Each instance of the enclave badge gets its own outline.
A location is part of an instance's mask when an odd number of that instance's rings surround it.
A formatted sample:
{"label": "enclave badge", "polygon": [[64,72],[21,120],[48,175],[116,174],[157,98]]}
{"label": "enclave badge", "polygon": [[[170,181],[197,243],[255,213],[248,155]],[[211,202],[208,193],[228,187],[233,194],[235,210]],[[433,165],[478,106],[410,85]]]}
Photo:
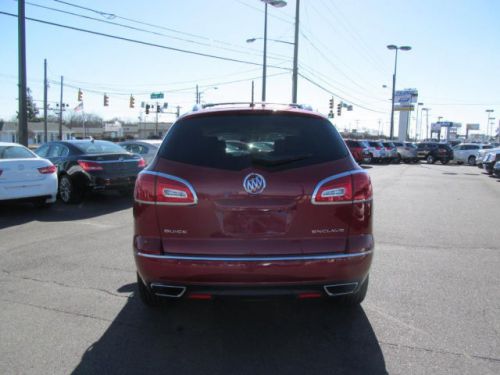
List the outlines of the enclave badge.
{"label": "enclave badge", "polygon": [[259,174],[255,173],[251,173],[246,176],[243,181],[243,186],[246,192],[250,194],[260,194],[264,190],[266,186],[266,182],[263,176]]}

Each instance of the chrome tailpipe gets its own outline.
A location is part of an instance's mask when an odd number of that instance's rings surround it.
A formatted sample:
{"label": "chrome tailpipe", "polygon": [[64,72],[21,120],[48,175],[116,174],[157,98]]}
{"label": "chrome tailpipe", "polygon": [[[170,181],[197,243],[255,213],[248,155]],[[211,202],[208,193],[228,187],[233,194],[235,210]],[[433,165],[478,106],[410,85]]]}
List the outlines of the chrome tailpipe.
{"label": "chrome tailpipe", "polygon": [[151,283],[150,287],[153,293],[158,296],[172,298],[179,298],[183,296],[186,291],[186,287],[184,286],[180,286],[168,285],[156,283]]}
{"label": "chrome tailpipe", "polygon": [[345,295],[354,293],[357,290],[359,282],[353,282],[351,283],[346,283],[334,284],[326,285],[325,284],[324,289],[327,295],[332,297],[335,296]]}

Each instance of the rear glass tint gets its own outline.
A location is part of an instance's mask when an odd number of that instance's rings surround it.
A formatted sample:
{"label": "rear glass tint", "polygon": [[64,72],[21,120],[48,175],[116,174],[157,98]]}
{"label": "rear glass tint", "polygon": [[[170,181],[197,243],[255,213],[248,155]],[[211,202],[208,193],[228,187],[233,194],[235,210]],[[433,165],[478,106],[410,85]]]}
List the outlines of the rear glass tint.
{"label": "rear glass tint", "polygon": [[159,152],[160,157],[174,161],[194,165],[229,170],[240,170],[253,166],[275,169],[288,169],[337,160],[348,156],[348,151],[340,135],[328,121],[322,118],[275,113],[277,114],[242,114],[238,115],[228,114],[201,116],[179,120],[169,131]]}
{"label": "rear glass tint", "polygon": [[111,142],[105,141],[90,141],[86,142],[75,142],[74,145],[79,149],[86,154],[97,154],[118,153],[124,153],[127,151],[121,147]]}
{"label": "rear glass tint", "polygon": [[23,147],[19,146],[0,146],[0,159],[19,159],[32,158],[36,158],[36,156],[29,150]]}

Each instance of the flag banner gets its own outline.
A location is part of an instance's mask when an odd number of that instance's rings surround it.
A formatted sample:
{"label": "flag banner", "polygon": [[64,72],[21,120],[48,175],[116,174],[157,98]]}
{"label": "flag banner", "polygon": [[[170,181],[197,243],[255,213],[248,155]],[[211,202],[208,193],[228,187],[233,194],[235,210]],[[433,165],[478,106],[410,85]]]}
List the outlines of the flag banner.
{"label": "flag banner", "polygon": [[83,111],[83,102],[80,102],[74,109],[75,112],[82,111]]}

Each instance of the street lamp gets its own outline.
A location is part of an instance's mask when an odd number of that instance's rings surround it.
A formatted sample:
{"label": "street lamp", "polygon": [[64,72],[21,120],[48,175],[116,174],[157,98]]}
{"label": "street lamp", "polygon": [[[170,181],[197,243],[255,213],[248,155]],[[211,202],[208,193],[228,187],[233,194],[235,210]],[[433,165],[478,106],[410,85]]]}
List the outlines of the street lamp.
{"label": "street lamp", "polygon": [[486,127],[486,135],[489,136],[489,130],[491,118],[490,115],[495,111],[492,109],[487,109],[486,111],[488,115],[488,117]]}
{"label": "street lamp", "polygon": [[277,8],[281,8],[287,5],[286,1],[280,0],[260,0],[265,3],[265,12],[264,35],[264,40],[263,63],[263,67],[262,90],[262,102],[266,102],[266,84],[267,62],[267,23],[268,5],[270,5]]}
{"label": "street lamp", "polygon": [[389,45],[386,47],[390,50],[395,50],[395,62],[393,78],[392,97],[391,116],[390,135],[390,139],[393,139],[394,125],[394,110],[395,90],[396,80],[397,66],[397,62],[398,50],[408,51],[411,50],[411,46],[403,46],[399,47],[395,45]]}
{"label": "street lamp", "polygon": [[[283,40],[267,38],[268,41],[272,41],[274,42],[286,44],[293,45],[295,44],[293,42],[283,41]],[[250,38],[245,41],[248,43],[252,43],[256,41],[257,40],[264,40],[264,38],[260,37],[253,37],[255,38]]]}
{"label": "street lamp", "polygon": [[197,103],[201,103],[202,95],[206,92],[210,90],[216,90],[219,88],[216,86],[212,86],[214,87],[208,87],[207,89],[200,91],[198,91],[198,94]]}
{"label": "street lamp", "polygon": [[[429,114],[428,112],[432,109],[428,108],[422,108],[422,111],[426,111],[426,138],[429,134]],[[425,141],[425,138],[424,139]]]}
{"label": "street lamp", "polygon": [[424,103],[420,102],[417,103],[416,112],[416,116],[415,133],[415,140],[417,140],[417,136],[421,135],[421,127],[419,127],[418,122],[419,107],[424,105]]}

